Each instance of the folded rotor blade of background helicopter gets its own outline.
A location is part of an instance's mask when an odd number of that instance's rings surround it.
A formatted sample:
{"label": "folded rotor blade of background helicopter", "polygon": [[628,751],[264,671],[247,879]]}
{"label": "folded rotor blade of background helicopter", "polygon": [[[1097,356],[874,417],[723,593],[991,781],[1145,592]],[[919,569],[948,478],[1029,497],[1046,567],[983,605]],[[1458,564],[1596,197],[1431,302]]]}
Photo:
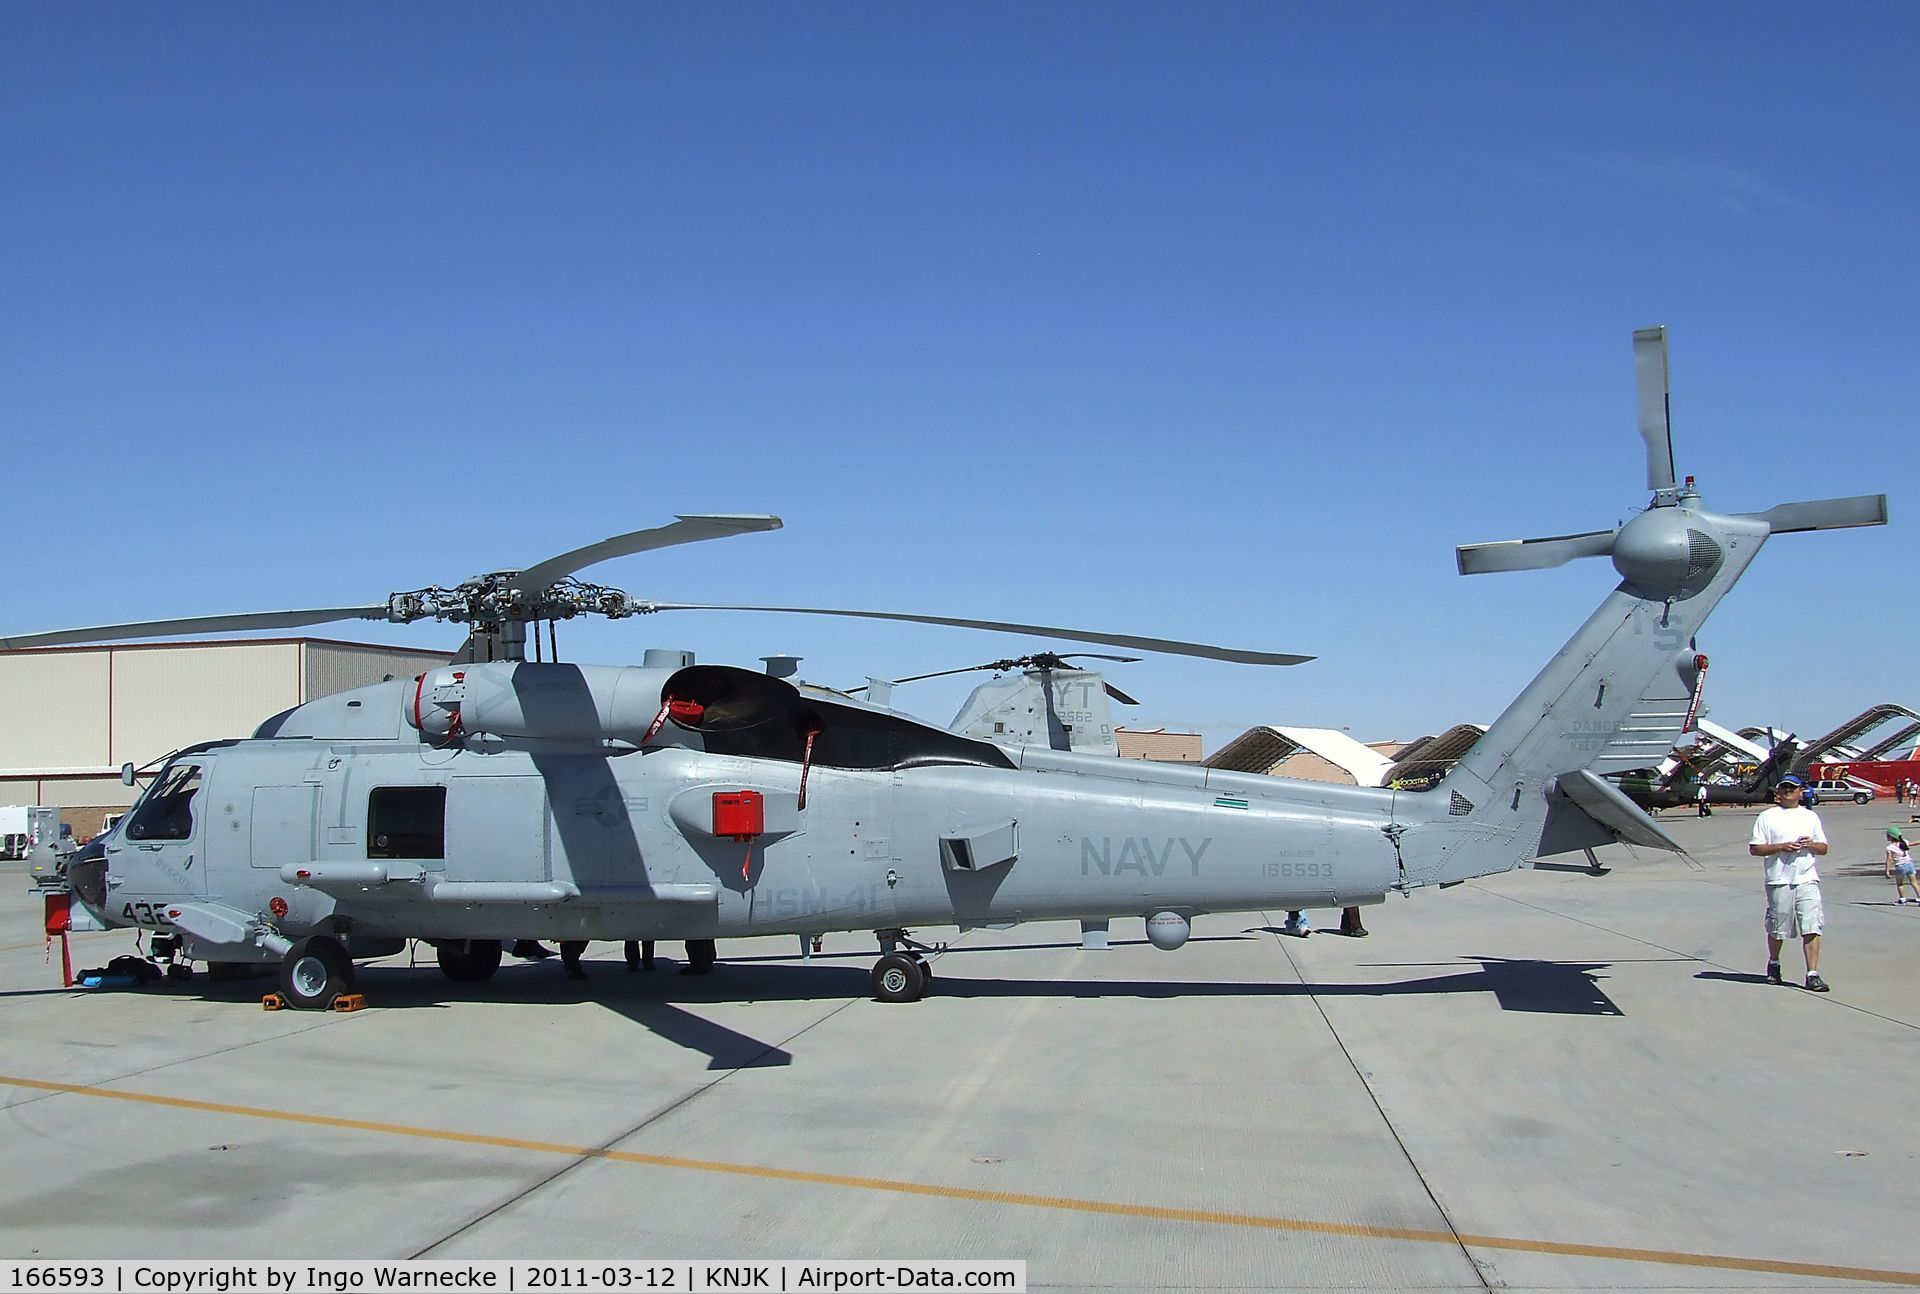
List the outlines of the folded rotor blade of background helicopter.
{"label": "folded rotor blade of background helicopter", "polygon": [[633,609],[639,613],[688,610],[768,612],[836,616],[967,628],[1058,638],[1246,664],[1293,665],[1312,660],[1311,656],[1255,651],[1167,639],[1010,622],[863,610],[731,604],[701,604],[634,600]]}
{"label": "folded rotor blade of background helicopter", "polygon": [[1500,541],[1461,546],[1456,551],[1459,572],[1464,575],[1556,567],[1579,557],[1606,555],[1611,552],[1616,533],[1610,530],[1536,539]]}
{"label": "folded rotor blade of background helicopter", "polygon": [[0,651],[62,645],[247,630],[292,628],[352,619],[389,620],[389,605],[385,603],[371,606],[279,611],[168,619],[0,637]]}
{"label": "folded rotor blade of background helicopter", "polygon": [[676,521],[664,526],[630,532],[552,557],[522,570],[515,582],[524,591],[543,590],[578,570],[611,559],[660,548],[744,534],[782,529],[782,519],[770,515],[706,514],[679,516]]}
{"label": "folded rotor blade of background helicopter", "polygon": [[[1017,668],[1024,668],[1045,661],[1060,665],[1071,659],[1094,659],[1124,663],[1137,663],[1142,658],[1101,653],[1070,653],[1064,656],[1048,653],[1043,653],[1012,659],[1007,659],[883,681],[890,685],[896,685],[971,672],[991,670],[1003,672]],[[867,691],[871,685],[847,689],[847,694],[854,695]],[[1139,704],[1129,700],[1128,704]]]}
{"label": "folded rotor blade of background helicopter", "polygon": [[1041,653],[1036,655],[998,661],[891,680],[895,685],[968,672],[987,670],[1004,671],[1036,665],[1050,664],[1058,667],[1073,668],[1064,664],[1070,659],[1094,659],[1124,663],[1136,663],[1142,658],[1100,653],[1072,653],[1062,656],[1051,653]]}
{"label": "folded rotor blade of background helicopter", "polygon": [[1739,515],[1766,522],[1773,534],[1881,525],[1888,522],[1887,496],[1883,494],[1781,504],[1762,512]]}
{"label": "folded rotor blade of background helicopter", "polygon": [[1648,489],[1671,494],[1676,484],[1671,437],[1666,328],[1659,326],[1635,331],[1633,335],[1639,428],[1646,445]]}

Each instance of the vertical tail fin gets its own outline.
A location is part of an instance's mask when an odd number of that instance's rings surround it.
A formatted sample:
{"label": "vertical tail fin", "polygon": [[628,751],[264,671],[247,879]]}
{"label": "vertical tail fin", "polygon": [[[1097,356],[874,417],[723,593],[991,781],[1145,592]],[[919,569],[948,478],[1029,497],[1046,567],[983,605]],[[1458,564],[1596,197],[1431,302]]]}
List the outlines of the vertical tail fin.
{"label": "vertical tail fin", "polygon": [[[1614,531],[1463,547],[1457,554],[1462,574],[1556,566],[1577,557],[1609,555],[1622,582],[1428,797],[1419,797],[1424,823],[1409,827],[1401,850],[1409,885],[1454,881],[1517,867],[1529,858],[1623,840],[1673,847],[1663,831],[1599,774],[1659,763],[1686,720],[1699,667],[1692,644],[1699,628],[1773,534],[1886,523],[1885,495],[1782,505],[1763,513],[1724,515],[1705,510],[1689,476],[1681,486],[1657,467],[1656,438],[1649,434],[1649,477],[1655,492],[1650,507]],[[1643,434],[1666,408],[1664,330],[1643,330],[1635,335]]]}

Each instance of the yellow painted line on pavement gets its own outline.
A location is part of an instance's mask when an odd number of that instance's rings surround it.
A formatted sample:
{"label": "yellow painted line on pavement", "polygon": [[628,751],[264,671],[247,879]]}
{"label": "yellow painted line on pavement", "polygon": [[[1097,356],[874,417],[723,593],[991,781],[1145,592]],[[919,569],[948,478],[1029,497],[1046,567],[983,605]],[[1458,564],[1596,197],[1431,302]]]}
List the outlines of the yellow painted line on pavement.
{"label": "yellow painted line on pavement", "polygon": [[1396,1240],[1651,1264],[1857,1281],[1920,1287],[1920,1272],[1892,1270],[1452,1232],[1038,1195],[678,1157],[213,1102],[77,1084],[60,1083],[0,1074],[0,1084],[26,1090],[82,1096],[199,1112],[482,1147],[755,1178],[933,1198],[1197,1224],[1381,1240]]}

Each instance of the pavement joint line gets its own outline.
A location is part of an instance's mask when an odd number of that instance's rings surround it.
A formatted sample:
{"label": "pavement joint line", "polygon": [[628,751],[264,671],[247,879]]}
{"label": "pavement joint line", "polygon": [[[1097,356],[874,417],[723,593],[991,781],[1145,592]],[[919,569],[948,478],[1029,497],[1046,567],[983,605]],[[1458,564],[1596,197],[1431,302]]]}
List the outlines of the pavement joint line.
{"label": "pavement joint line", "polygon": [[[246,1048],[300,1036],[334,1025],[346,1023],[348,1017],[329,1012],[325,1018],[306,1026],[280,1034],[246,1040],[229,1046],[161,1063],[99,1081],[117,1083],[158,1073],[171,1068],[233,1053]],[[0,1107],[8,1111],[51,1098],[71,1089],[54,1086],[38,1095]]]}
{"label": "pavement joint line", "polygon": [[785,1051],[788,1044],[852,1006],[859,999],[850,999],[778,1042],[768,1044],[744,1062],[725,1071],[651,1113],[632,1127],[609,1138],[599,1146],[585,1151],[538,1180],[409,1255],[410,1260],[422,1259],[436,1249],[524,1200],[572,1170],[594,1159],[619,1158],[622,1153],[613,1148],[702,1096],[764,1056],[776,1051]]}
{"label": "pavement joint line", "polygon": [[839,1174],[637,1152],[222,1103],[0,1074],[0,1085],[41,1092],[123,1101],[142,1105],[456,1144],[760,1179],[951,1200],[1160,1221],[1374,1240],[1393,1240],[1695,1268],[1832,1279],[1920,1288],[1920,1272],[1512,1237],[1086,1199]]}
{"label": "pavement joint line", "polygon": [[[1458,1249],[1484,1290],[1491,1294],[1492,1287],[1483,1268],[1460,1237],[1458,1228],[1380,1101],[1378,1096],[1338,1031],[1313,985],[1308,984],[1290,950],[1281,941],[1283,936],[1276,934],[1270,936],[1279,946],[1299,981],[1307,988],[1309,998],[1369,1099],[1416,1179],[1452,1235]],[[1270,929],[1274,924],[1271,914],[1263,911],[1262,918]]]}
{"label": "pavement joint line", "polygon": [[[1481,893],[1537,911],[1562,918],[1589,928],[1669,953],[1681,959],[1735,974],[1749,973],[1738,967],[1728,965],[1672,948],[1624,931],[1620,931],[1552,908],[1533,903],[1468,882],[1473,888]],[[1920,1030],[1920,1025],[1881,1013],[1827,994],[1818,995],[1826,1005],[1849,1010],[1908,1030]]]}

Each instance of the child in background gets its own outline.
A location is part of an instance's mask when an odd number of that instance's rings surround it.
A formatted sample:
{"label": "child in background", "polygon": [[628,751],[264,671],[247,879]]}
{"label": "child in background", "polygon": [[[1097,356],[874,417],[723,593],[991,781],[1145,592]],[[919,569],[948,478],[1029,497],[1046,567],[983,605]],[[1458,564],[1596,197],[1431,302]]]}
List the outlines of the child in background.
{"label": "child in background", "polygon": [[1905,896],[1905,888],[1911,887],[1914,893],[1913,903],[1920,904],[1920,880],[1916,880],[1916,869],[1907,843],[1900,828],[1891,826],[1887,831],[1887,837],[1885,873],[1894,882],[1896,893],[1896,905],[1904,905],[1909,901]]}

